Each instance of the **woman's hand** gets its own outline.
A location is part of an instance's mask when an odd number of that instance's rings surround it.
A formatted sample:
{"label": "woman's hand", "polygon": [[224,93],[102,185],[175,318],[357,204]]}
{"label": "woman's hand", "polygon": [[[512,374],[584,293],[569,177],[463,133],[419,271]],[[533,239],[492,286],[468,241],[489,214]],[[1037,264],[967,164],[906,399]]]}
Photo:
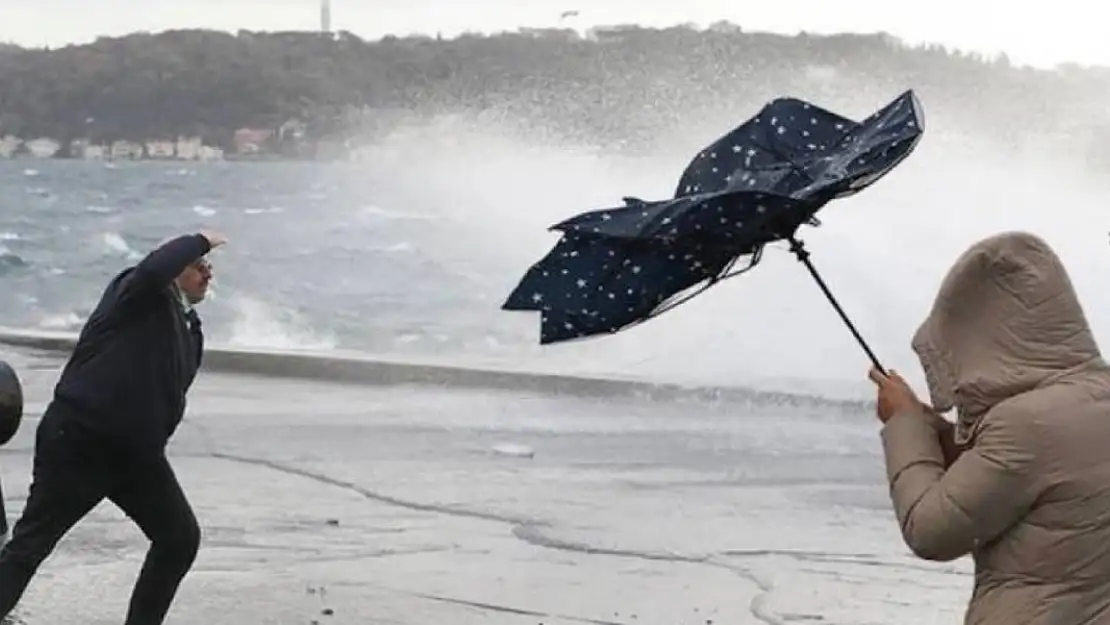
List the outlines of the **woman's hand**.
{"label": "woman's hand", "polygon": [[880,421],[885,424],[890,418],[901,411],[913,409],[924,409],[925,407],[907,383],[894,370],[886,374],[876,368],[872,368],[869,373],[869,378],[877,385],[877,415]]}

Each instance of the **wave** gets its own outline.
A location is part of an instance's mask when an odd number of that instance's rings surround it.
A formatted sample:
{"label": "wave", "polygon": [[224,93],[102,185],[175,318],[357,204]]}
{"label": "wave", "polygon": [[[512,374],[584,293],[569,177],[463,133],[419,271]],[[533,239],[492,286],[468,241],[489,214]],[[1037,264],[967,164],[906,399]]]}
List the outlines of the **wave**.
{"label": "wave", "polygon": [[[247,348],[213,344],[205,348],[204,369],[214,372],[279,377],[374,386],[432,385],[444,387],[526,392],[539,394],[601,399],[628,398],[649,401],[683,401],[716,402],[759,407],[809,408],[854,415],[870,410],[872,403],[859,400],[831,398],[823,395],[763,390],[749,387],[688,385],[615,377],[590,376],[532,370],[476,366],[451,362],[420,361],[415,359],[389,360],[350,352]],[[69,353],[77,341],[77,333],[0,327],[0,344],[45,352]]]}

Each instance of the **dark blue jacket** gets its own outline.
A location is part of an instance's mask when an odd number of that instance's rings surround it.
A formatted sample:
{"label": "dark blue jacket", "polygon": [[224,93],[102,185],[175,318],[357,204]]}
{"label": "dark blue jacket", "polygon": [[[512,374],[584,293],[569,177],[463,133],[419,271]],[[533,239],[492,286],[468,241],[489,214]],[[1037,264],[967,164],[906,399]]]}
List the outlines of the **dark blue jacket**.
{"label": "dark blue jacket", "polygon": [[190,328],[185,311],[170,285],[184,269],[210,251],[210,242],[200,234],[177,237],[149,254],[135,266],[124,270],[111,281],[83,328],[73,352],[55,388],[56,413],[94,435],[116,451],[136,459],[158,458],[183,418],[187,393],[200,365],[204,341],[197,318]]}

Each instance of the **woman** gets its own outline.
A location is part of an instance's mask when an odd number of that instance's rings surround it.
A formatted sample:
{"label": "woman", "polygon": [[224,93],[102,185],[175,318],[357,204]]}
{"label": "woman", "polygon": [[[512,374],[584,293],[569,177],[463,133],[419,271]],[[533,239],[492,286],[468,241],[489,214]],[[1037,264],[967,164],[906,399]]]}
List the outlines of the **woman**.
{"label": "woman", "polygon": [[[925,406],[899,376],[873,370],[870,377],[878,386],[878,411],[891,497],[905,542],[916,555],[927,560],[949,561],[971,553],[975,563],[975,585],[964,623],[980,625],[1088,625],[1110,623],[1110,367],[1103,361],[1067,273],[1055,253],[1040,238],[1024,233],[1006,233],[976,243],[957,260],[942,284],[933,307],[911,343],[924,369],[932,406]],[[937,416],[954,408],[958,413],[954,425]]]}

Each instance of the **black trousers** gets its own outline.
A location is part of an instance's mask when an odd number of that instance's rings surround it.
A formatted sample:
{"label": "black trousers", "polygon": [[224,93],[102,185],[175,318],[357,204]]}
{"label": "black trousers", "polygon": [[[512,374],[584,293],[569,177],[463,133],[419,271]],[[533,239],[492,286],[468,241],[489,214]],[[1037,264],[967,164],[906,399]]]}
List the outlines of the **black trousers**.
{"label": "black trousers", "polygon": [[9,528],[4,500],[2,484],[2,479],[0,479],[0,543],[5,538]]}
{"label": "black trousers", "polygon": [[166,458],[138,465],[115,452],[91,435],[66,422],[56,411],[48,410],[37,430],[32,482],[24,511],[13,527],[10,541],[0,551],[0,620],[12,611],[36,571],[66,533],[106,497],[135,522],[151,543],[132,594],[125,625],[162,625],[180,583],[192,566],[199,547],[200,531],[196,518]]}

